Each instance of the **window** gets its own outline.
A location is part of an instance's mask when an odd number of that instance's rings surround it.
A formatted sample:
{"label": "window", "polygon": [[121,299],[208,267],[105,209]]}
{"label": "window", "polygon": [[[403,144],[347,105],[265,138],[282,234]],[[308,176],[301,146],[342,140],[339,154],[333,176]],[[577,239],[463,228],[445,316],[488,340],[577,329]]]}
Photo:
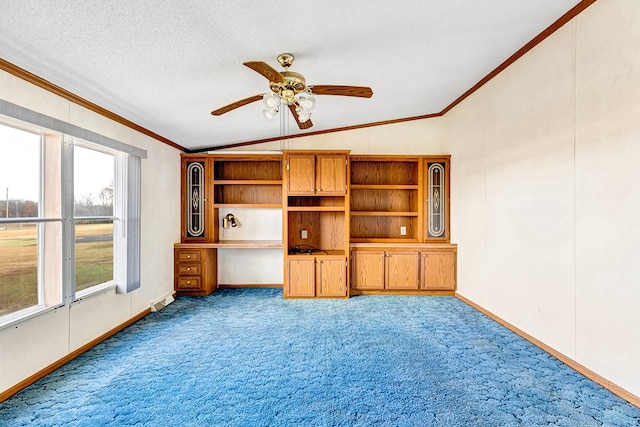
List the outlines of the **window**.
{"label": "window", "polygon": [[0,328],[47,310],[70,303],[112,286],[120,293],[130,292],[140,287],[140,187],[141,159],[146,157],[146,152],[81,128],[37,113],[0,99],[0,194],[0,249]]}
{"label": "window", "polygon": [[[10,319],[31,313],[34,309],[61,304],[61,236],[62,224],[60,198],[55,196],[60,193],[59,166],[46,160],[59,159],[60,138],[53,135],[40,134],[31,130],[25,130],[0,124],[0,184],[4,196],[0,208],[0,318],[6,316]],[[44,172],[53,178],[47,185],[43,185]],[[46,195],[44,189],[49,189],[50,193]]]}
{"label": "window", "polygon": [[74,144],[73,151],[74,179],[74,225],[75,291],[79,292],[96,285],[113,282],[114,278],[114,214],[114,185],[115,159],[113,154],[100,151],[81,145]]}

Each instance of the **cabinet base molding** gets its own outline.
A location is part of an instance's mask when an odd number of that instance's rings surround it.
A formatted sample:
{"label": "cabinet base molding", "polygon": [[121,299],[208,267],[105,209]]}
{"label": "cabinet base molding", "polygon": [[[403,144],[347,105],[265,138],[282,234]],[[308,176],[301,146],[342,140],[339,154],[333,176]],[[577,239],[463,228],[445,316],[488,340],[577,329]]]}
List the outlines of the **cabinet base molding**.
{"label": "cabinet base molding", "polygon": [[354,296],[360,295],[365,296],[381,296],[385,295],[392,296],[455,296],[455,291],[437,291],[415,290],[363,290],[351,289],[351,295]]}
{"label": "cabinet base molding", "polygon": [[508,329],[530,342],[584,376],[589,379],[597,383],[621,398],[640,408],[640,397],[635,395],[591,370],[565,355],[523,331],[477,304],[461,295],[456,292],[455,297],[484,314]]}

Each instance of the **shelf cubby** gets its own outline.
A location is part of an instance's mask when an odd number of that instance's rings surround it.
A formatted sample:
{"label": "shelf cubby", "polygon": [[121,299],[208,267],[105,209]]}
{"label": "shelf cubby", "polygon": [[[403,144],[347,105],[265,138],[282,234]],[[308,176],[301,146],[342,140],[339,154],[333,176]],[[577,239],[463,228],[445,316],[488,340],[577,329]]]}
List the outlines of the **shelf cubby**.
{"label": "shelf cubby", "polygon": [[389,158],[379,157],[381,158],[372,158],[367,160],[355,158],[351,159],[351,187],[363,185],[368,186],[392,186],[397,185],[404,186],[409,185],[417,187],[419,182],[418,173],[419,163],[417,159],[399,159],[389,160]]}
{"label": "shelf cubby", "polygon": [[[364,216],[356,215],[352,213],[350,227],[350,241],[354,242],[399,241],[418,241],[419,237],[418,230],[418,218],[417,214],[396,216],[386,215],[368,215]],[[401,234],[402,226],[407,230],[405,235]]]}

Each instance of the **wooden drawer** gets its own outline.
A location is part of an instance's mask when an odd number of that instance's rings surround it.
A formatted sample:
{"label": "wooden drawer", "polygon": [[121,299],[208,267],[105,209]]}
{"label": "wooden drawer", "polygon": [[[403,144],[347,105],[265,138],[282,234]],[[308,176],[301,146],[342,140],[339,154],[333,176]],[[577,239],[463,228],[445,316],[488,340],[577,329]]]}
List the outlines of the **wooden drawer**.
{"label": "wooden drawer", "polygon": [[197,263],[180,263],[178,264],[177,273],[179,275],[200,275],[201,273],[201,264]]}
{"label": "wooden drawer", "polygon": [[200,261],[201,259],[201,252],[198,250],[191,250],[179,249],[181,250],[177,250],[177,259],[179,262],[192,261]]}
{"label": "wooden drawer", "polygon": [[177,285],[178,289],[183,289],[187,290],[196,289],[201,289],[201,278],[198,276],[179,276],[177,279]]}
{"label": "wooden drawer", "polygon": [[201,296],[206,296],[213,292],[217,287],[217,248],[199,247],[195,244],[176,244],[182,247],[174,247],[174,288],[178,295]]}

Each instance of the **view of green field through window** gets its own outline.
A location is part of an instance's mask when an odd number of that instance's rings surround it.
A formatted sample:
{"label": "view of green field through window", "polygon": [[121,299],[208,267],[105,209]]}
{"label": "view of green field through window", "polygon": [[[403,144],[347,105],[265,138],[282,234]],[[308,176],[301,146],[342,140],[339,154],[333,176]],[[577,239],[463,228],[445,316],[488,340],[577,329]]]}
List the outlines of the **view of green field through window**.
{"label": "view of green field through window", "polygon": [[[61,203],[62,195],[51,193],[61,186],[48,186],[46,181],[51,178],[42,173],[41,135],[0,124],[0,317],[23,309],[43,304],[46,281],[41,276],[45,270],[43,263],[62,263],[61,257],[44,257],[45,237],[59,246],[62,238],[45,233],[46,221],[60,221],[63,219],[46,216],[41,202],[47,198]],[[74,150],[74,216],[82,218],[75,220],[75,273],[76,292],[112,280],[114,262],[113,219],[104,218],[113,216],[114,155],[76,146]],[[63,228],[59,227],[50,227],[60,234]],[[48,271],[61,271],[61,268],[49,268]],[[59,286],[60,280],[49,281]],[[61,254],[61,247],[53,251]]]}

